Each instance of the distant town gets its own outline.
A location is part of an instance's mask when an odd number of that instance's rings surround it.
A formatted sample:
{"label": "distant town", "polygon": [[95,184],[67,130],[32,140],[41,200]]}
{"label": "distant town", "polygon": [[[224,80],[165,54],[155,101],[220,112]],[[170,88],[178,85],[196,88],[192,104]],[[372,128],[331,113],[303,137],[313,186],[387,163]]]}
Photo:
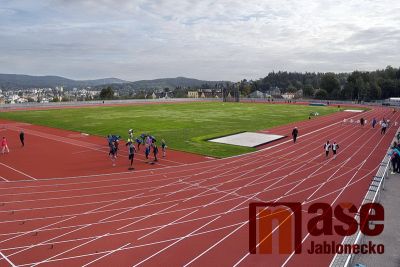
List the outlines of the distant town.
{"label": "distant town", "polygon": [[[190,88],[180,87],[172,89],[166,88],[162,89],[144,90],[131,91],[127,94],[121,94],[117,91],[114,91],[111,86],[101,90],[97,90],[90,87],[78,89],[79,88],[74,88],[67,90],[62,86],[57,86],[53,88],[40,88],[18,89],[3,91],[0,88],[0,104],[16,104],[32,102],[42,103],[57,102],[82,101],[86,101],[110,99],[145,99],[178,98],[222,98],[223,92],[223,88]],[[246,96],[250,98],[274,98],[293,99],[302,97],[302,89],[298,90],[294,93],[283,92],[277,86],[264,92],[258,90],[251,92]],[[108,90],[111,90],[111,95],[102,95],[102,91]],[[232,91],[240,85],[238,84],[234,84],[229,88]],[[233,97],[234,94],[229,91],[226,97]]]}
{"label": "distant town", "polygon": [[57,86],[54,88],[37,88],[25,89],[2,91],[0,88],[0,104],[11,104],[33,102],[46,103],[51,102],[55,102],[80,101],[87,101],[92,100],[98,98],[100,91],[95,90],[91,90],[91,88],[81,89],[75,88],[71,90],[64,90],[63,86]]}
{"label": "distant town", "polygon": [[9,104],[33,102],[45,103],[52,102],[84,101],[114,99],[149,99],[172,98],[215,98],[228,97],[261,98],[276,98],[291,99],[302,98],[326,100],[346,100],[367,102],[381,100],[400,96],[400,69],[388,66],[384,69],[364,72],[356,71],[349,73],[303,73],[282,71],[269,73],[263,78],[255,80],[248,80],[244,79],[238,82],[224,81],[210,81],[193,79],[182,77],[128,82],[123,80],[112,78],[93,80],[76,81],[56,76],[35,76],[8,74],[0,74],[0,104]]}

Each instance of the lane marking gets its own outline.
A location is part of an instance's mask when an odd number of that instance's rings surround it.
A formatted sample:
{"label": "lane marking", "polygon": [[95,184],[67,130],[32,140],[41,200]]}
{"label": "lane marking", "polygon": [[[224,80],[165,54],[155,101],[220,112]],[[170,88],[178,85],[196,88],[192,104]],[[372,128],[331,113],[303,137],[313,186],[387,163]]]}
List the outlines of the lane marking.
{"label": "lane marking", "polygon": [[16,265],[12,262],[11,262],[7,256],[5,256],[0,250],[0,256],[6,260],[12,267],[16,267]]}
{"label": "lane marking", "polygon": [[88,263],[87,263],[81,267],[85,267],[89,265],[94,263],[95,262],[100,260],[114,253],[124,249],[126,247],[130,245],[132,243],[128,243],[124,245],[114,250],[113,250],[106,254]]}
{"label": "lane marking", "polygon": [[25,176],[33,180],[37,180],[37,179],[25,173],[14,168],[10,166],[0,162],[0,166],[1,165],[12,170]]}

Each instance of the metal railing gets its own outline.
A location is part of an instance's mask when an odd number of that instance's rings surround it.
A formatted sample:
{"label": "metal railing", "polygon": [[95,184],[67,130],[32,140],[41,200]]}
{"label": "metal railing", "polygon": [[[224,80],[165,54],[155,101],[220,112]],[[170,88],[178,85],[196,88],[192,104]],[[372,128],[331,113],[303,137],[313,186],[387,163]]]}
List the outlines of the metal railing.
{"label": "metal railing", "polygon": [[[369,203],[379,203],[382,192],[385,188],[385,181],[388,177],[388,173],[390,170],[390,159],[389,152],[392,148],[389,148],[382,161],[376,174],[371,181],[370,185],[366,194],[365,195],[360,207],[364,204]],[[351,266],[354,258],[355,254],[336,254],[331,263],[329,267],[346,267]],[[350,236],[346,236],[343,240],[341,244],[344,245],[362,244],[364,241],[364,235],[359,229],[355,234]],[[359,224],[360,222],[360,216],[359,211],[354,217]],[[396,139],[394,137],[393,141]]]}

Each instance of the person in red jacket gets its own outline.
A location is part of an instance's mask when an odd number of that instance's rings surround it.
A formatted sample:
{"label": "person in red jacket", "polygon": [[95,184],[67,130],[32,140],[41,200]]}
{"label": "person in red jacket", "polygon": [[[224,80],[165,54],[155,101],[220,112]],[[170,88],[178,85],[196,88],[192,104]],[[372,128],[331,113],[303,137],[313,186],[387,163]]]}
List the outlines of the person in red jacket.
{"label": "person in red jacket", "polygon": [[5,137],[3,137],[1,142],[2,154],[6,153],[5,152],[9,153],[9,150],[7,140]]}

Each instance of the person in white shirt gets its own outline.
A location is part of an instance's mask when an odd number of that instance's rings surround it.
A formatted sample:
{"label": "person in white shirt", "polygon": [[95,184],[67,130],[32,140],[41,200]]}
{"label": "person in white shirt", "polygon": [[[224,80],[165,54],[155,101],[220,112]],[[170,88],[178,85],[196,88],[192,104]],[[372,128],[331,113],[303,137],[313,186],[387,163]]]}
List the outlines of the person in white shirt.
{"label": "person in white shirt", "polygon": [[336,159],[337,150],[339,149],[339,145],[335,142],[333,142],[332,147],[333,154],[333,158]]}
{"label": "person in white shirt", "polygon": [[387,126],[387,124],[384,120],[381,125],[381,134],[385,134]]}
{"label": "person in white shirt", "polygon": [[324,146],[324,147],[326,158],[329,156],[329,152],[331,145],[329,142],[330,141],[327,141]]}

